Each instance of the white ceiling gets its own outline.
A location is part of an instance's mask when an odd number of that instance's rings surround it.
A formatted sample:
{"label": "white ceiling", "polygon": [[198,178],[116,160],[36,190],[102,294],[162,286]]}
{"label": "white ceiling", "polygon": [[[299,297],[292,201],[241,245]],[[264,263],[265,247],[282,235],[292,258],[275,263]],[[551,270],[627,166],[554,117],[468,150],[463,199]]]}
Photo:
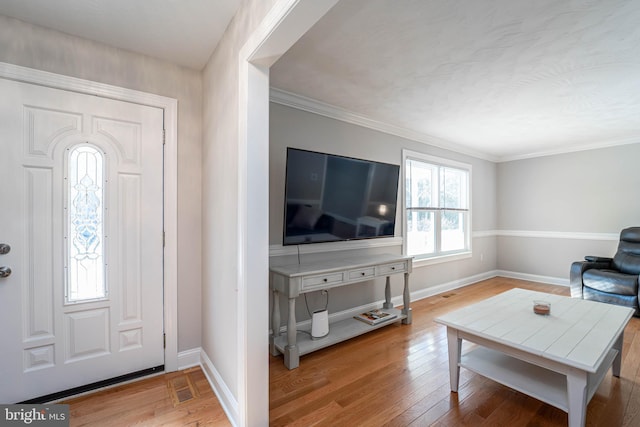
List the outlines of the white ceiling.
{"label": "white ceiling", "polygon": [[640,141],[640,0],[481,0],[342,0],[271,69],[272,86],[337,107],[344,111],[406,130],[420,140],[435,140],[437,145],[449,146],[496,160],[503,160]]}
{"label": "white ceiling", "polygon": [[23,21],[157,58],[198,70],[204,67],[239,5],[240,0],[0,0],[0,14],[19,19]]}
{"label": "white ceiling", "polygon": [[[640,0],[342,0],[271,69],[273,87],[305,97],[306,106],[319,101],[325,112],[333,108],[342,117],[348,117],[422,141],[495,160],[502,160],[611,145],[640,142]],[[202,69],[242,0],[0,0],[0,14],[197,69]]]}

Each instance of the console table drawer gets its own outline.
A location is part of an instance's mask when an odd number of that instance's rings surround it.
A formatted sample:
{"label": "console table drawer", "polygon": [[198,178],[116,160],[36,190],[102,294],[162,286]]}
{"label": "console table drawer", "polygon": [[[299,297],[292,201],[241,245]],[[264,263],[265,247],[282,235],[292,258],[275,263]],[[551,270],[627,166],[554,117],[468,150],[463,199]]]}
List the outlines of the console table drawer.
{"label": "console table drawer", "polygon": [[379,274],[387,274],[396,273],[400,272],[407,271],[407,263],[405,262],[398,262],[400,263],[396,263],[384,265],[379,266],[378,269]]}
{"label": "console table drawer", "polygon": [[305,290],[312,288],[320,287],[321,288],[327,285],[334,285],[343,282],[344,278],[343,274],[341,271],[340,273],[328,274],[324,275],[312,276],[303,278],[302,283],[302,289]]}
{"label": "console table drawer", "polygon": [[375,269],[374,267],[370,267],[368,268],[353,270],[348,272],[348,279],[350,280],[354,280],[366,278],[375,276]]}

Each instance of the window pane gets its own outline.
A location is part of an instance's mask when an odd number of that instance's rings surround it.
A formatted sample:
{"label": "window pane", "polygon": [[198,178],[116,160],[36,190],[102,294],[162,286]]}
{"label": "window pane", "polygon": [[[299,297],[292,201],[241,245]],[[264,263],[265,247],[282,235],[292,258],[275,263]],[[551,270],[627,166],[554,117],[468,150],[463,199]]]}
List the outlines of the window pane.
{"label": "window pane", "polygon": [[86,145],[76,147],[70,151],[68,161],[68,171],[67,232],[66,240],[67,250],[67,277],[66,302],[75,302],[104,298],[106,293],[104,267],[103,218],[104,181],[103,176],[103,155],[96,148]]}
{"label": "window pane", "polygon": [[467,199],[467,177],[468,173],[463,170],[442,167],[440,171],[440,207],[466,209]]}
{"label": "window pane", "polygon": [[450,211],[446,211],[442,211],[441,222],[441,233],[442,237],[441,244],[441,250],[444,252],[465,249],[465,223],[467,212]]}
{"label": "window pane", "polygon": [[426,164],[422,162],[413,160],[408,160],[406,166],[407,166],[406,179],[406,207],[434,207],[437,200],[437,168],[432,165]]}
{"label": "window pane", "polygon": [[407,210],[407,245],[408,255],[431,254],[435,252],[435,231],[434,222],[435,216],[434,212],[426,211]]}

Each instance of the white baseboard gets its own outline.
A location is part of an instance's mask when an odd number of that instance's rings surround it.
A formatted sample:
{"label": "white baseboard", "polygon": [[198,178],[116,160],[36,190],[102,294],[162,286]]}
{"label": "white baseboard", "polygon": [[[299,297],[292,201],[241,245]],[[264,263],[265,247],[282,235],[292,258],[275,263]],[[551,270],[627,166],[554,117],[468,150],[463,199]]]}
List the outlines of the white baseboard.
{"label": "white baseboard", "polygon": [[201,366],[206,377],[228,418],[230,422],[233,426],[239,426],[239,406],[237,401],[209,358],[203,349],[200,352]]}
{"label": "white baseboard", "polygon": [[435,295],[456,289],[498,276],[542,283],[568,287],[570,283],[568,279],[514,272],[503,270],[493,270],[487,272],[431,287],[419,290],[411,293],[411,301],[415,301]]}
{"label": "white baseboard", "polygon": [[178,353],[178,369],[181,370],[197,366],[201,367],[213,391],[224,410],[227,417],[233,426],[238,426],[239,414],[238,405],[237,401],[209,358],[202,348],[199,347]]}
{"label": "white baseboard", "polygon": [[411,301],[415,301],[419,300],[466,286],[485,280],[495,277],[499,275],[496,270],[492,270],[464,278],[419,290],[415,291],[411,293]]}
{"label": "white baseboard", "polygon": [[514,272],[502,270],[496,270],[496,276],[500,276],[504,277],[537,282],[561,286],[570,287],[569,278],[559,278],[555,277],[538,275],[523,273]]}
{"label": "white baseboard", "polygon": [[182,370],[196,366],[201,366],[201,355],[202,349],[200,347],[184,351],[178,353],[178,370]]}

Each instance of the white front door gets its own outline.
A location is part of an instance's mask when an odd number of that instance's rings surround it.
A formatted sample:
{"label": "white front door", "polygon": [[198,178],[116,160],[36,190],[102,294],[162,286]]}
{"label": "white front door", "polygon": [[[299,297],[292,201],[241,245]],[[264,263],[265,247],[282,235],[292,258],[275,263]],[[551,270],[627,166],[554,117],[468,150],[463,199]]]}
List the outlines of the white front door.
{"label": "white front door", "polygon": [[157,108],[12,81],[0,78],[0,403],[15,403],[138,371],[164,364],[163,329],[163,111]]}

